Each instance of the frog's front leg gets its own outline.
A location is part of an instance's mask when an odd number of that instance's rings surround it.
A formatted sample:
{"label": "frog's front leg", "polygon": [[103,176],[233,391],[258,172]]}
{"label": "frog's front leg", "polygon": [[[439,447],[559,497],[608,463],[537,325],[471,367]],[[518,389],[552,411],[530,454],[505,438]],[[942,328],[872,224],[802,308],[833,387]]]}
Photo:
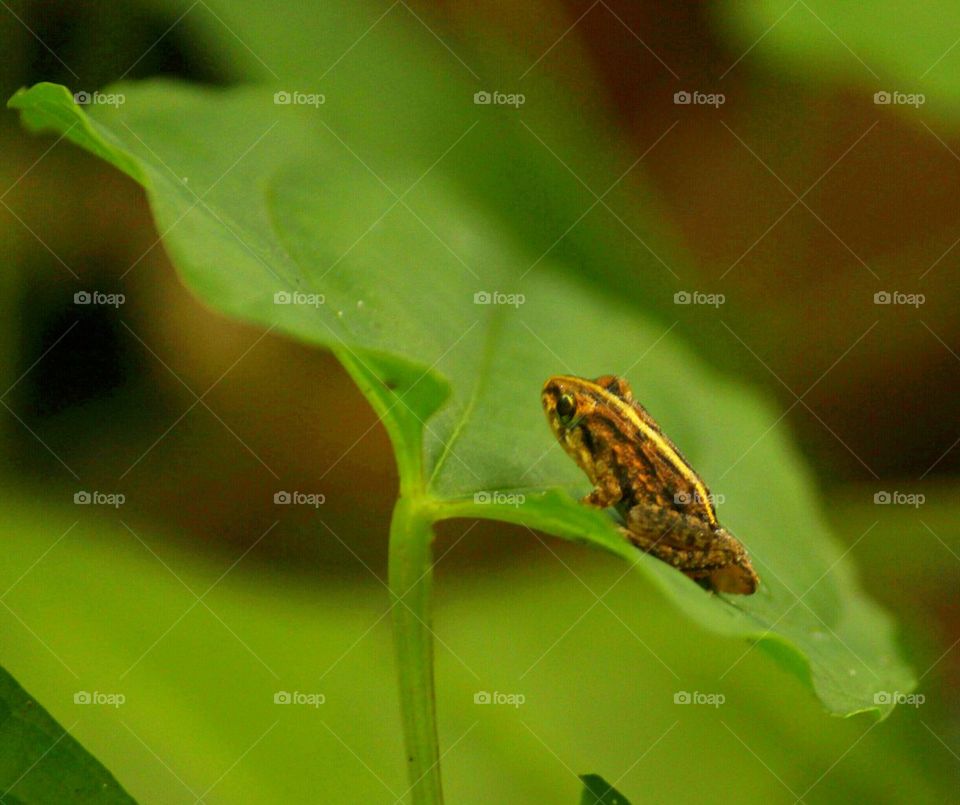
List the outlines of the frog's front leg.
{"label": "frog's front leg", "polygon": [[602,471],[598,475],[597,484],[593,491],[582,499],[581,503],[600,508],[605,508],[616,505],[623,498],[623,492],[615,473]]}

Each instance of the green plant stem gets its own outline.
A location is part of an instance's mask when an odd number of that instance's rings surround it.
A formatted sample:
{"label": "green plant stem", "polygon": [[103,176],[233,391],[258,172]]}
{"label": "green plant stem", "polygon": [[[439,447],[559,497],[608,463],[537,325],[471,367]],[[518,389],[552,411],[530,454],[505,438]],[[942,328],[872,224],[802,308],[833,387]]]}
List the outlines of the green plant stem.
{"label": "green plant stem", "polygon": [[414,805],[439,805],[443,802],[436,721],[433,664],[433,643],[431,626],[432,566],[432,517],[421,501],[401,496],[395,507],[391,524],[389,555],[389,577],[402,716],[411,800]]}

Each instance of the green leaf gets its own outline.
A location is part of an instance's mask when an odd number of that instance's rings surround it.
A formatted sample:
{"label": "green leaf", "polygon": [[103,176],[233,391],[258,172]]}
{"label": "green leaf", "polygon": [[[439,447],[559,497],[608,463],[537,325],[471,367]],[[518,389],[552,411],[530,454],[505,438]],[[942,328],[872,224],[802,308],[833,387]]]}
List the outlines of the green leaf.
{"label": "green leaf", "polygon": [[27,694],[6,671],[0,668],[0,798],[6,803],[57,802],[126,803],[134,801],[120,786],[107,770],[91,757],[77,741]]}
{"label": "green leaf", "polygon": [[[504,520],[591,543],[631,562],[689,617],[720,634],[756,641],[814,689],[829,712],[845,715],[866,710],[886,716],[892,705],[875,702],[876,692],[912,689],[912,675],[896,656],[892,621],[865,596],[846,557],[826,532],[810,477],[789,441],[773,428],[779,413],[715,372],[609,284],[584,280],[574,266],[545,259],[521,278],[534,258],[497,223],[496,211],[476,200],[468,183],[436,168],[396,151],[401,136],[385,125],[339,134],[340,122],[330,110],[274,105],[272,89],[260,87],[213,91],[154,82],[119,87],[127,102],[118,110],[98,105],[87,116],[64,87],[41,84],[11,99],[31,128],[58,131],[142,181],[168,250],[187,284],[212,307],[336,351],[382,418],[395,447],[405,495],[416,497],[433,518],[476,517]],[[636,393],[725,502],[720,519],[750,548],[763,584],[751,598],[709,595],[684,576],[624,543],[608,515],[577,503],[590,484],[554,443],[539,408],[539,385],[557,371],[578,374],[625,373]],[[515,139],[517,161],[531,149],[502,115],[486,116],[462,137],[482,141]],[[536,177],[508,189],[536,207]],[[475,304],[475,293],[500,293],[516,304]],[[274,304],[277,294],[301,294],[301,304]]]}
{"label": "green leaf", "polygon": [[581,801],[581,805],[630,805],[629,800],[621,794],[601,777],[597,775],[580,775],[580,778],[584,784]]}
{"label": "green leaf", "polygon": [[[925,95],[920,106],[956,121],[960,115],[960,52],[956,47],[957,30],[960,26],[960,6],[944,0],[919,4],[905,16],[902,3],[888,0],[867,4],[846,0],[795,2],[791,0],[739,0],[718,5],[715,13],[722,27],[726,29],[735,49],[749,50],[745,58],[787,69],[806,80],[813,78],[825,83],[863,86],[865,101],[878,92]],[[913,111],[912,107],[895,105],[894,109]],[[750,69],[748,64],[737,69]]]}

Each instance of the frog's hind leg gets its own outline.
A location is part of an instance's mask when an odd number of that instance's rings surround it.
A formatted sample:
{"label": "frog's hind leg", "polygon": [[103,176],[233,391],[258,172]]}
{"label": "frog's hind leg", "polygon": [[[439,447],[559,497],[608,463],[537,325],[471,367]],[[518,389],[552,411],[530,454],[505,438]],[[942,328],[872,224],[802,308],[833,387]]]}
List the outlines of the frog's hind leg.
{"label": "frog's hind leg", "polygon": [[759,582],[743,546],[724,529],[713,527],[696,517],[671,509],[640,504],[631,508],[627,514],[627,527],[621,530],[632,544],[683,572],[689,577],[719,592],[750,594],[756,591]]}
{"label": "frog's hind leg", "polygon": [[622,532],[637,547],[684,571],[710,570],[722,566],[731,560],[730,552],[708,524],[692,516],[673,509],[643,504],[634,505],[626,514],[627,526]]}

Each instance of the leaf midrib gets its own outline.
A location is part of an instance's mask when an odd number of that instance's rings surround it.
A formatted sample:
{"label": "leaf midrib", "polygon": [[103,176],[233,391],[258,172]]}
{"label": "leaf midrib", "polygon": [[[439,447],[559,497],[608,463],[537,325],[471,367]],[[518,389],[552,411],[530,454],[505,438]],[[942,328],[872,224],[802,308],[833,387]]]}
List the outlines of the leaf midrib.
{"label": "leaf midrib", "polygon": [[425,488],[429,491],[433,489],[433,484],[451,452],[454,445],[468,424],[480,394],[490,373],[496,345],[501,334],[504,311],[497,307],[491,307],[488,317],[476,380],[462,412],[445,443],[443,449],[426,481]]}

